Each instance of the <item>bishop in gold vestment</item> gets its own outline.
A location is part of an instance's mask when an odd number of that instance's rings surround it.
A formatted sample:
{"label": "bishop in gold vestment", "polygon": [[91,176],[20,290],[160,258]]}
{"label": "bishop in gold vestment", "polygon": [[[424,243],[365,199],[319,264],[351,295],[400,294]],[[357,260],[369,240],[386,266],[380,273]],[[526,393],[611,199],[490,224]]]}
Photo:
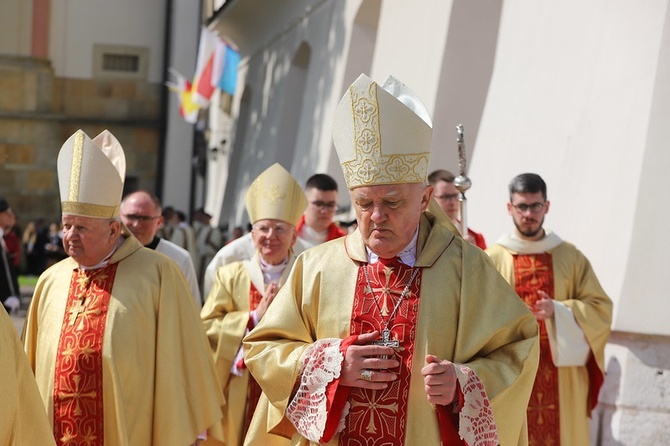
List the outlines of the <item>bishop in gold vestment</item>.
{"label": "bishop in gold vestment", "polygon": [[[424,356],[431,354],[471,367],[483,382],[491,402],[501,445],[526,445],[525,410],[536,368],[537,354],[535,321],[521,305],[517,296],[494,270],[485,255],[460,237],[456,237],[427,212],[422,219],[419,233],[416,266],[423,268],[414,351],[415,360],[411,373],[405,445],[440,445],[440,436],[436,410],[426,399],[421,371]],[[366,249],[357,230],[351,235],[308,250],[299,256],[287,283],[279,293],[261,324],[245,340],[248,366],[261,384],[270,404],[266,429],[300,438],[284,414],[293,396],[295,382],[299,382],[300,355],[318,339],[344,339],[356,334],[350,331],[355,283],[359,266],[366,261]],[[253,435],[250,431],[248,444],[253,444]],[[336,437],[327,444],[338,445]],[[299,444],[311,444],[304,437]]]}
{"label": "bishop in gold vestment", "polygon": [[[217,424],[221,416],[221,394],[198,313],[183,276],[177,266],[167,257],[145,248],[132,236],[128,234],[109,262],[118,265],[108,304],[104,332],[100,333],[102,368],[102,406],[105,445],[189,445],[204,431]],[[26,320],[24,344],[50,420],[54,420],[54,389],[57,358],[68,362],[67,351],[58,351],[62,327],[69,326],[73,314],[67,304],[72,285],[70,280],[79,267],[72,258],[67,258],[40,275]],[[73,396],[73,401],[80,403],[82,412],[87,409],[87,395]],[[82,325],[90,313],[82,312],[75,320],[75,329]],[[77,394],[74,387],[70,393]]]}
{"label": "bishop in gold vestment", "polygon": [[425,184],[432,128],[426,108],[411,90],[392,76],[381,86],[363,74],[349,88],[336,109],[333,137],[359,226],[354,233],[307,250],[298,257],[290,275],[264,319],[244,340],[247,366],[268,397],[266,424],[255,424],[246,439],[250,445],[265,432],[292,437],[293,444],[364,445],[372,446],[393,445],[506,446],[527,444],[525,410],[537,366],[537,328],[532,316],[497,272],[483,252],[462,239],[432,197],[432,187]]}
{"label": "bishop in gold vestment", "polygon": [[220,425],[222,398],[204,333],[193,298],[178,266],[166,256],[145,248],[122,224],[118,215],[125,172],[125,157],[119,142],[106,130],[93,140],[78,130],[62,147],[57,160],[61,198],[64,247],[69,257],[49,268],[38,280],[24,327],[24,346],[58,445],[69,446],[107,445],[114,446],[188,446],[204,433],[221,438]]}
{"label": "bishop in gold vestment", "polygon": [[[292,249],[297,237],[296,225],[304,211],[307,201],[303,190],[293,177],[280,164],[275,163],[258,176],[251,185],[246,197],[246,209],[253,225],[251,232],[256,252],[250,259],[229,264],[217,269],[214,284],[202,309],[201,314],[225,398],[224,416],[222,422],[227,446],[241,446],[261,396],[261,389],[245,367],[242,352],[242,340],[245,334],[253,330],[257,324],[271,309],[270,304],[278,291],[285,283],[295,259]],[[288,443],[283,437],[267,435],[259,444],[266,446]],[[262,400],[259,412],[264,416],[266,400]]]}

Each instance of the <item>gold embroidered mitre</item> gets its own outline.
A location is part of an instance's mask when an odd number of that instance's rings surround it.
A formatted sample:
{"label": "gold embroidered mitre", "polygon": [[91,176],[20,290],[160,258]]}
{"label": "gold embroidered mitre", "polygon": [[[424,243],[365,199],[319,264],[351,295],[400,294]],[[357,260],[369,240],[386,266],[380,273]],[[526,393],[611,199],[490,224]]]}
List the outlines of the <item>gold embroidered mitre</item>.
{"label": "gold embroidered mitre", "polygon": [[275,163],[259,175],[252,183],[246,195],[246,208],[252,224],[262,219],[273,219],[285,221],[293,226],[297,225],[307,205],[307,200],[304,192],[297,181],[280,164]]}
{"label": "gold embroidered mitre", "polygon": [[122,196],[126,165],[123,149],[118,141],[109,131],[105,130],[92,140],[81,130],[77,130],[63,145],[58,156],[57,166],[62,212],[66,214],[97,218],[113,218],[118,216]]}
{"label": "gold embroidered mitre", "polygon": [[399,81],[391,76],[381,86],[362,74],[349,88],[337,106],[333,128],[333,140],[342,167],[345,180],[349,189],[364,186],[424,182],[427,174],[432,134],[432,124],[426,108],[415,94]]}

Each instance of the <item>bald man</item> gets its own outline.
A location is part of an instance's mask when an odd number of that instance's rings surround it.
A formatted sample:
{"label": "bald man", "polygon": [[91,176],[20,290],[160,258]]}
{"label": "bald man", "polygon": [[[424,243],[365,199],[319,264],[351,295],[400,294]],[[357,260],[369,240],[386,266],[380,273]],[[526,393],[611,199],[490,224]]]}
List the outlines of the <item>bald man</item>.
{"label": "bald man", "polygon": [[160,201],[156,196],[146,191],[136,191],[126,196],[123,200],[121,205],[120,214],[123,222],[138,240],[146,247],[158,251],[172,259],[182,271],[192,293],[197,306],[201,308],[202,302],[197,277],[192,259],[188,251],[172,242],[161,238],[156,235],[163,223],[162,208]]}

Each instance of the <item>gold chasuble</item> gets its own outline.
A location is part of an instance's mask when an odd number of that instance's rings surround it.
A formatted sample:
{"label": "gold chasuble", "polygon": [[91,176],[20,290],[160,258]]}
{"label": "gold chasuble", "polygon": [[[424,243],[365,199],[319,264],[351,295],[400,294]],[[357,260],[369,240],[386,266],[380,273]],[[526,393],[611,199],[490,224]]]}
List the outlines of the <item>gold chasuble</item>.
{"label": "gold chasuble", "polygon": [[84,272],[72,258],[67,258],[48,269],[39,278],[27,317],[24,332],[24,346],[58,443],[64,445],[153,446],[187,446],[206,430],[210,437],[222,438],[220,426],[222,398],[196,306],[181,272],[173,261],[161,254],[145,248],[124,230],[124,239],[105,267]]}
{"label": "gold chasuble", "polygon": [[[537,323],[514,291],[495,270],[482,251],[451,233],[444,214],[425,213],[421,216],[414,269],[418,271],[399,305],[400,297],[412,274],[412,267],[377,264],[369,266],[364,243],[359,231],[304,251],[297,259],[288,278],[260,323],[244,340],[246,365],[265,393],[259,404],[267,413],[262,422],[252,423],[244,444],[261,445],[268,432],[290,438],[294,445],[318,444],[331,418],[336,420],[334,434],[325,444],[381,444],[437,446],[442,443],[440,411],[453,412],[453,405],[436,408],[427,401],[421,369],[425,366],[426,355],[430,354],[455,362],[457,370],[470,369],[473,379],[465,384],[459,379],[461,392],[487,395],[491,406],[477,408],[473,418],[467,403],[455,414],[456,435],[467,435],[476,444],[492,444],[481,432],[463,432],[458,429],[492,413],[500,445],[527,445],[526,417],[525,411],[537,367]],[[338,385],[342,356],[338,348],[359,334],[385,329],[388,322],[389,332],[386,341],[396,343],[401,365],[399,384],[381,392],[352,390],[342,405],[327,392]],[[314,435],[297,428],[292,408],[299,406],[303,395],[313,401],[315,394],[321,400],[303,413],[313,416]],[[329,372],[322,375],[302,373],[311,351],[328,362],[315,364]],[[313,392],[301,393],[295,390],[313,384]],[[319,381],[325,382],[325,387],[316,385]]]}
{"label": "gold chasuble", "polygon": [[103,407],[103,381],[102,348],[109,301],[117,267],[116,263],[97,269],[84,271],[78,268],[73,273],[57,352],[54,379],[54,433],[58,445],[69,445],[73,446],[99,444],[104,440]]}
{"label": "gold chasuble", "polygon": [[[538,323],[541,335],[540,363],[528,408],[529,444],[539,446],[549,445],[562,446],[587,445],[590,437],[588,418],[597,403],[598,394],[604,378],[604,348],[610,333],[612,304],[602,288],[588,260],[575,246],[562,240],[554,233],[547,231],[545,237],[538,241],[525,241],[510,235],[503,236],[486,251],[501,274],[515,289],[523,301],[530,307],[538,298],[538,289],[546,292],[554,301],[554,318]],[[584,349],[583,356],[575,360],[574,353],[579,347]],[[561,322],[561,314],[567,314],[567,323]],[[581,336],[578,344],[573,341]]]}

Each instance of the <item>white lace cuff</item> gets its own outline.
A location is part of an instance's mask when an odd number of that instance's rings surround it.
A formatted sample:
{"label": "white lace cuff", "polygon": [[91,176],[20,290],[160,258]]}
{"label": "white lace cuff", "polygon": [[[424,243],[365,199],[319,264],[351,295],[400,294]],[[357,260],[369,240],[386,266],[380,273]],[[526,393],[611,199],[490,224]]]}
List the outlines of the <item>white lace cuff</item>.
{"label": "white lace cuff", "polygon": [[497,431],[490,401],[487,395],[483,384],[474,371],[465,365],[454,364],[455,371],[464,397],[464,403],[459,416],[459,436],[470,446],[497,446],[499,442]]}
{"label": "white lace cuff", "polygon": [[341,339],[320,339],[306,349],[301,358],[301,366],[299,371],[300,383],[298,390],[286,410],[286,416],[301,435],[314,443],[318,443],[323,434],[327,420],[326,401],[326,386],[340,376],[342,363],[344,359],[340,351]]}

